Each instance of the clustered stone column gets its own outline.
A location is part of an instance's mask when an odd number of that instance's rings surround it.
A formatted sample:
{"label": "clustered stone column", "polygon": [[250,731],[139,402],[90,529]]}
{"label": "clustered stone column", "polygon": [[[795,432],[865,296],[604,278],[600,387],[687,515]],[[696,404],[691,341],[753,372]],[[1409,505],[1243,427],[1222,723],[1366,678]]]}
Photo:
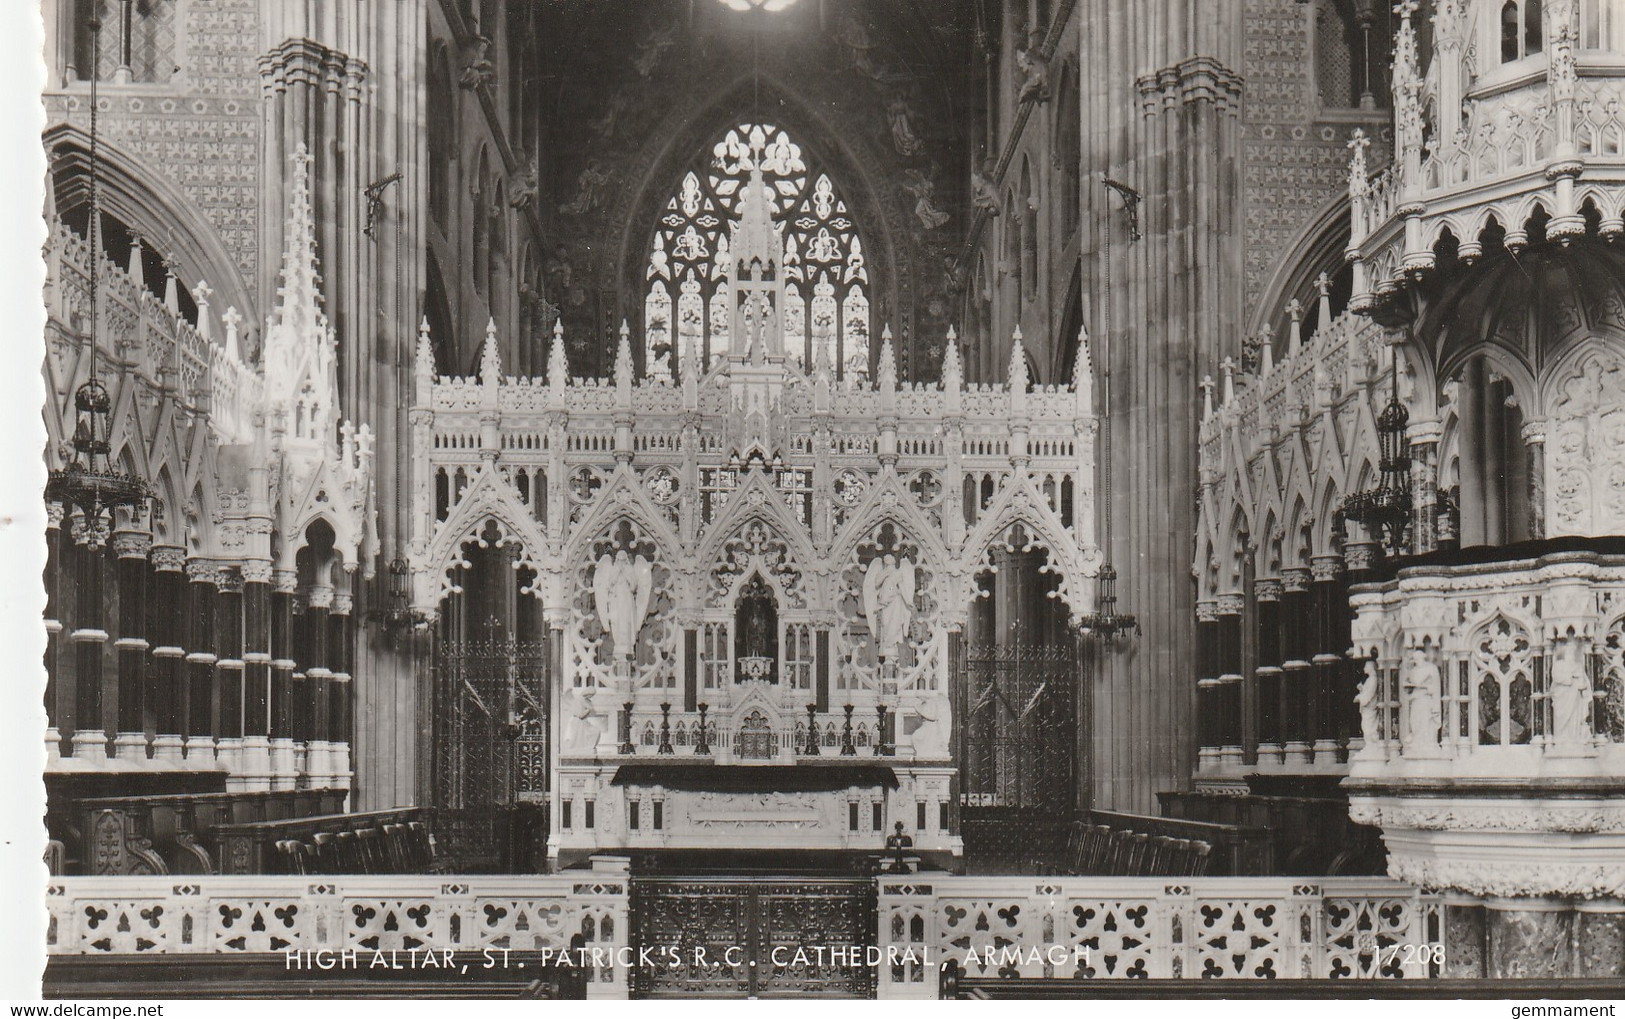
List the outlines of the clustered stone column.
{"label": "clustered stone column", "polygon": [[1342,556],[1334,553],[1312,556],[1311,565],[1315,647],[1311,662],[1310,719],[1309,736],[1312,740],[1313,761],[1317,764],[1335,764],[1340,747],[1339,738],[1347,735],[1347,708],[1351,705],[1354,692],[1348,686],[1348,662],[1343,653],[1350,645],[1347,593]]}
{"label": "clustered stone column", "polygon": [[[284,589],[272,596],[270,563],[255,560],[227,566],[176,545],[157,543],[145,520],[120,516],[112,528],[103,518],[94,548],[80,520],[57,506],[48,506],[46,586],[47,753],[49,771],[123,770],[225,771],[228,788],[239,790],[348,786],[352,594],[313,587],[296,647],[289,644],[291,574],[277,577]],[[271,736],[277,739],[274,769]]]}
{"label": "clustered stone column", "polygon": [[1279,613],[1281,633],[1282,674],[1279,705],[1284,764],[1312,764],[1312,734],[1310,730],[1310,691],[1313,681],[1310,659],[1312,655],[1312,619],[1311,570],[1306,567],[1287,567],[1282,570],[1282,592]]}
{"label": "clustered stone column", "polygon": [[1546,525],[1545,462],[1544,451],[1546,423],[1543,419],[1533,419],[1523,424],[1521,432],[1527,453],[1528,536],[1532,541],[1546,538]]}
{"label": "clustered stone column", "polygon": [[115,757],[122,765],[138,767],[145,765],[148,753],[144,718],[145,676],[150,647],[146,634],[145,598],[152,540],[150,533],[140,530],[124,530],[114,534],[113,549],[117,558],[116,575],[118,604],[117,669],[117,721],[114,741]]}
{"label": "clustered stone column", "polygon": [[1442,424],[1436,420],[1419,420],[1411,423],[1406,430],[1412,464],[1412,492],[1411,551],[1416,554],[1430,551],[1436,547],[1438,538],[1437,521],[1439,510],[1437,495],[1438,489],[1438,445],[1442,431]]}
{"label": "clustered stone column", "polygon": [[152,651],[148,703],[154,733],[152,758],[162,766],[179,768],[183,761],[184,650],[181,629],[184,624],[185,548],[169,545],[156,545],[151,552],[152,566],[149,629],[155,646]]}
{"label": "clustered stone column", "polygon": [[1256,694],[1257,758],[1260,764],[1277,765],[1283,762],[1283,746],[1281,705],[1282,687],[1280,611],[1283,586],[1280,578],[1258,578],[1255,582],[1257,663],[1255,667]]}
{"label": "clustered stone column", "polygon": [[215,615],[219,658],[216,664],[216,679],[219,710],[217,756],[220,766],[232,774],[240,774],[243,766],[243,733],[245,664],[242,657],[243,593],[243,578],[239,569],[222,569],[218,576],[218,596]]}
{"label": "clustered stone column", "polygon": [[238,784],[246,791],[269,790],[271,771],[270,748],[271,634],[271,567],[269,562],[249,560],[242,567],[243,587],[244,711],[243,766]]}
{"label": "clustered stone column", "polygon": [[1217,604],[1218,622],[1218,653],[1215,695],[1215,718],[1219,763],[1222,767],[1239,767],[1243,762],[1242,740],[1243,635],[1245,596],[1240,592],[1220,593]]}
{"label": "clustered stone column", "polygon": [[269,601],[270,642],[269,745],[269,784],[272,789],[293,788],[296,769],[292,728],[292,684],[296,664],[292,648],[293,605],[298,583],[297,571],[277,569],[272,572],[272,588]]}
{"label": "clustered stone column", "polygon": [[[102,714],[103,705],[104,655],[109,636],[104,627],[106,608],[104,598],[106,559],[104,550],[87,547],[86,524],[82,518],[75,518],[70,570],[75,582],[74,624],[70,634],[73,667],[73,758],[90,766],[106,759],[108,734]],[[93,522],[89,526],[103,526]]]}
{"label": "clustered stone column", "polygon": [[189,766],[200,769],[212,769],[216,766],[214,736],[217,729],[214,703],[216,654],[210,649],[215,646],[213,622],[217,568],[212,561],[195,558],[187,560],[188,596],[184,603],[186,643],[186,759]]}
{"label": "clustered stone column", "polygon": [[1217,601],[1205,600],[1196,603],[1197,709],[1198,737],[1198,769],[1209,770],[1217,767],[1219,759],[1220,735],[1215,721],[1218,717],[1219,631]]}
{"label": "clustered stone column", "polygon": [[60,588],[61,550],[64,532],[61,526],[64,513],[61,504],[47,503],[47,529],[46,533],[47,563],[44,576],[46,599],[44,624],[47,636],[45,663],[47,678],[45,705],[47,716],[46,745],[48,769],[53,769],[61,759],[61,710],[57,702],[61,685],[58,680],[63,610]]}

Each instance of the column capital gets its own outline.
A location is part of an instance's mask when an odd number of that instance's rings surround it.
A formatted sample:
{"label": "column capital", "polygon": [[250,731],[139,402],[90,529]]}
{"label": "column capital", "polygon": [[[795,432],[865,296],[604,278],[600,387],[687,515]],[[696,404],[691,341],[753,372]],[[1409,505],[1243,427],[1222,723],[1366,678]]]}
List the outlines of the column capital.
{"label": "column capital", "polygon": [[308,588],[306,602],[308,608],[316,608],[329,609],[333,604],[335,593],[331,586],[321,585],[315,585]]}
{"label": "column capital", "polygon": [[154,569],[161,572],[181,572],[185,569],[187,560],[186,549],[180,546],[166,545],[152,545],[150,555]]}
{"label": "column capital", "polygon": [[1443,428],[1442,422],[1434,419],[1426,419],[1410,422],[1405,430],[1408,442],[1411,446],[1437,444],[1440,440]]}
{"label": "column capital", "polygon": [[258,560],[248,560],[241,565],[240,570],[241,576],[245,584],[257,583],[262,584],[267,584],[271,581],[272,570],[269,562]]}
{"label": "column capital", "polygon": [[1217,621],[1218,611],[1218,603],[1213,600],[1201,600],[1196,603],[1195,609],[1198,622],[1209,623]]}
{"label": "column capital", "polygon": [[194,583],[211,584],[217,583],[219,567],[212,559],[190,558],[185,561],[185,571],[189,580]]}
{"label": "column capital", "polygon": [[227,567],[220,567],[217,576],[217,584],[222,594],[241,594],[243,589],[244,577],[241,570]]}
{"label": "column capital", "polygon": [[115,555],[121,559],[147,559],[152,549],[152,537],[149,532],[137,530],[119,530],[113,536],[112,545]]}
{"label": "column capital", "polygon": [[297,592],[298,586],[298,575],[296,570],[282,569],[272,569],[270,578],[275,592],[281,594],[293,594]]}
{"label": "column capital", "polygon": [[1339,554],[1324,554],[1311,557],[1310,571],[1315,582],[1331,582],[1337,580],[1345,568],[1344,557]]}
{"label": "column capital", "polygon": [[1217,603],[1217,610],[1219,615],[1241,615],[1245,605],[1245,595],[1241,592],[1226,592],[1218,594]]}
{"label": "column capital", "polygon": [[1303,593],[1308,590],[1313,578],[1312,568],[1295,566],[1282,568],[1282,576],[1283,588],[1286,593]]}
{"label": "column capital", "polygon": [[59,529],[65,514],[65,507],[59,502],[52,501],[46,503],[47,517],[47,529]]}
{"label": "column capital", "polygon": [[1526,421],[1521,427],[1521,435],[1526,445],[1543,445],[1545,441],[1546,423],[1544,419],[1537,418]]}
{"label": "column capital", "polygon": [[346,591],[335,591],[333,598],[331,612],[336,615],[347,616],[352,615],[354,604],[354,595]]}
{"label": "column capital", "polygon": [[1254,583],[1254,591],[1256,599],[1260,601],[1279,601],[1283,590],[1283,584],[1281,578],[1257,578]]}
{"label": "column capital", "polygon": [[1376,541],[1350,541],[1345,546],[1346,561],[1350,569],[1361,571],[1368,570],[1372,568],[1380,556],[1380,547]]}

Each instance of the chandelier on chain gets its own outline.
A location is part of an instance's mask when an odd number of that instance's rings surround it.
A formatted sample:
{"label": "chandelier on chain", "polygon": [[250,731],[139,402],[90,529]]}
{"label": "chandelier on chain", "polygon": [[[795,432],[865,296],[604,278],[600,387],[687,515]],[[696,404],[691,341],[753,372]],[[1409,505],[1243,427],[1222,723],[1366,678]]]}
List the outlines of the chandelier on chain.
{"label": "chandelier on chain", "polygon": [[[1109,345],[1111,328],[1110,227],[1108,222],[1102,255],[1104,299],[1104,325],[1100,343],[1101,399],[1102,503],[1105,507],[1101,539],[1107,557],[1097,573],[1097,597],[1094,611],[1085,614],[1078,624],[1082,633],[1102,638],[1109,642],[1119,634],[1132,630],[1138,635],[1142,630],[1135,614],[1118,612],[1115,588],[1118,575],[1110,560],[1112,459],[1111,436],[1111,366]],[[1132,187],[1102,175],[1101,184],[1121,197],[1127,217],[1130,241],[1138,240],[1138,205],[1142,196]]]}
{"label": "chandelier on chain", "polygon": [[1413,507],[1411,468],[1407,430],[1409,415],[1399,396],[1399,346],[1391,346],[1392,364],[1390,400],[1377,419],[1379,446],[1379,481],[1376,488],[1352,494],[1342,504],[1342,517],[1359,523],[1369,536],[1380,541],[1388,554],[1398,556],[1408,549]]}
{"label": "chandelier on chain", "polygon": [[[79,512],[84,543],[93,550],[104,548],[116,509],[138,510],[152,494],[144,479],[115,469],[111,459],[111,396],[98,377],[97,347],[99,322],[98,289],[102,251],[98,185],[97,78],[92,73],[90,98],[89,247],[91,262],[89,277],[89,346],[91,358],[90,377],[76,389],[72,460],[65,466],[49,472],[44,498]],[[93,42],[93,69],[99,65],[100,20],[89,21]]]}

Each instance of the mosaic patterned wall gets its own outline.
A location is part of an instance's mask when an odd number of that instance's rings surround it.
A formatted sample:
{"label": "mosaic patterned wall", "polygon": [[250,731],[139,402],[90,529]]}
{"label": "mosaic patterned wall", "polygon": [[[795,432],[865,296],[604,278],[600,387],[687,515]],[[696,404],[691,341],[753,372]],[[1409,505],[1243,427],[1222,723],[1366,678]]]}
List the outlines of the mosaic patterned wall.
{"label": "mosaic patterned wall", "polygon": [[[1314,64],[1306,5],[1275,0],[1246,0],[1245,95],[1243,114],[1245,230],[1244,276],[1246,308],[1251,309],[1301,230],[1334,199],[1347,191],[1348,136],[1358,126],[1370,133],[1381,122],[1381,137],[1391,135],[1384,113],[1374,113],[1368,118],[1353,117],[1349,111],[1323,112],[1312,75]],[[1372,164],[1379,167],[1387,157],[1385,153]]]}
{"label": "mosaic patterned wall", "polygon": [[[98,128],[106,140],[156,172],[164,180],[180,188],[219,231],[245,281],[253,284],[257,262],[260,135],[257,53],[259,49],[258,0],[196,0],[184,7],[185,20],[174,62],[181,68],[169,83],[102,87]],[[69,94],[55,93],[44,96],[48,123],[67,121],[88,131],[89,105],[84,85],[76,85]],[[195,268],[182,266],[180,271],[190,284]]]}

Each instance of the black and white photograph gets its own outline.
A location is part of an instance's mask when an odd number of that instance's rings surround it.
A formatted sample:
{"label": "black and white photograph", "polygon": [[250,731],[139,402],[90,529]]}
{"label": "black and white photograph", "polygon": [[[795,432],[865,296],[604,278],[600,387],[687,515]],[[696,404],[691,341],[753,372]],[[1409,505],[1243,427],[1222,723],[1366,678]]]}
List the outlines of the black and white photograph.
{"label": "black and white photograph", "polygon": [[1609,1016],[1625,997],[1625,0],[9,0],[0,21],[0,275],[7,333],[0,377],[0,776],[1,990],[17,1015],[197,1016],[219,1000],[877,999],[904,1015],[945,999],[1040,999],[1125,1017],[1159,1000],[1241,1016],[1441,1006],[1483,1016]]}

